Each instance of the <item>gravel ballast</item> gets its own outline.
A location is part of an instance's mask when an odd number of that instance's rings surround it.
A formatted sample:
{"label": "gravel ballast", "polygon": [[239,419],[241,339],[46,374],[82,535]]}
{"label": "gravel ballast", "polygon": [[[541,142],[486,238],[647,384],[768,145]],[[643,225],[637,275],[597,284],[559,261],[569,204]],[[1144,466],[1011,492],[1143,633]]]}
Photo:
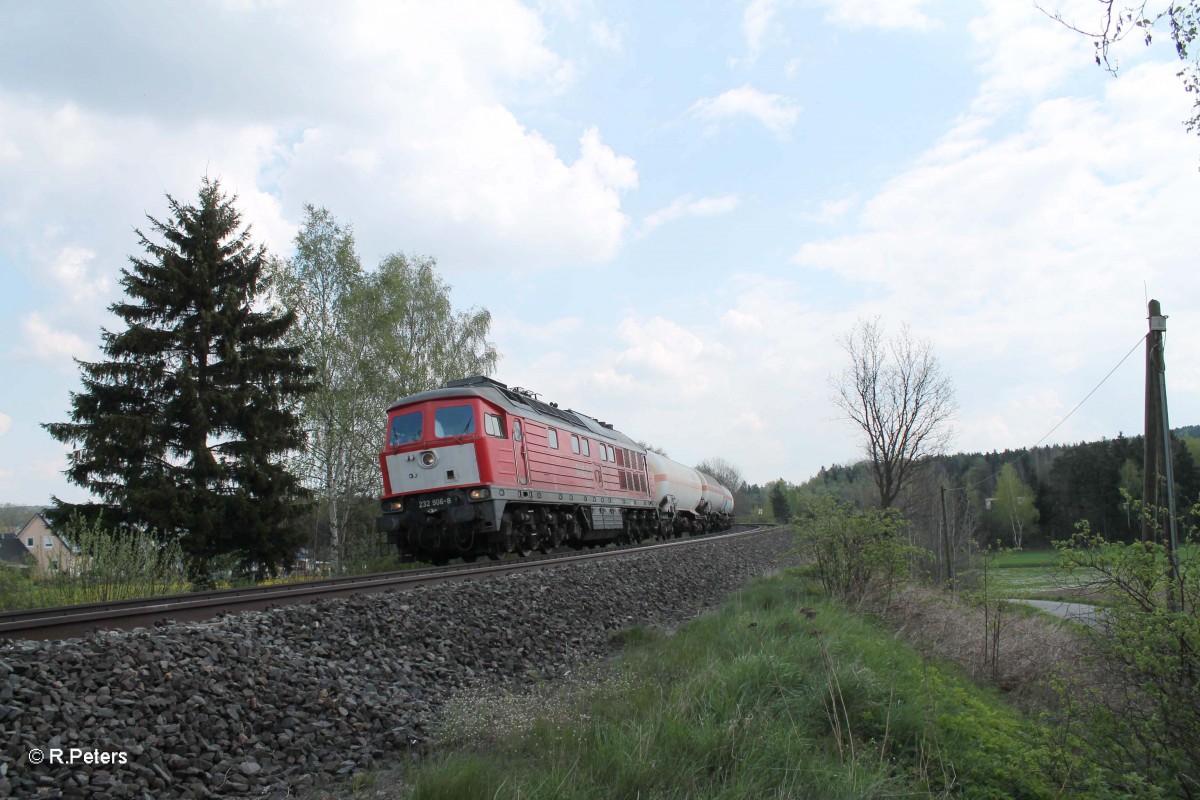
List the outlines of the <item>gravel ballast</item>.
{"label": "gravel ballast", "polygon": [[[690,619],[751,578],[774,570],[794,543],[790,533],[776,531],[503,576],[229,616],[212,622],[100,634],[61,642],[17,642],[0,646],[0,797],[294,797],[299,790],[348,776],[422,745],[445,699],[463,688],[492,685],[508,688],[556,678],[610,654],[612,632],[636,624],[670,624]],[[34,748],[45,756],[41,764],[30,763]]]}

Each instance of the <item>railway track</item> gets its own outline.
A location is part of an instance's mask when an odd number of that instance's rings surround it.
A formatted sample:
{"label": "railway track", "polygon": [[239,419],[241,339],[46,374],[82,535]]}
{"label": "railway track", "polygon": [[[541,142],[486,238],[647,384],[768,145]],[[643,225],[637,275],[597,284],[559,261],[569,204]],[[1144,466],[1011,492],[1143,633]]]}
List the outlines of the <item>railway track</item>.
{"label": "railway track", "polygon": [[0,639],[62,639],[86,635],[98,630],[129,629],[178,622],[204,621],[222,614],[266,609],[352,595],[379,592],[441,582],[482,578],[556,565],[613,557],[624,554],[717,541],[764,531],[767,527],[751,525],[735,525],[733,531],[697,537],[583,551],[568,550],[484,564],[463,564],[263,586],[201,592],[79,605],[0,613]]}

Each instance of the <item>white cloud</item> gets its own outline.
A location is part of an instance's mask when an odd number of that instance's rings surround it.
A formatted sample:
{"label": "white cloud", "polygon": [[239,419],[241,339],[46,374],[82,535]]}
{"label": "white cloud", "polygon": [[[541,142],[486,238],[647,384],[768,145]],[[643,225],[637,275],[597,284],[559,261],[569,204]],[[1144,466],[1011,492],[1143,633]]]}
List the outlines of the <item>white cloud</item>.
{"label": "white cloud", "polygon": [[623,49],[623,39],[621,33],[617,30],[605,19],[600,19],[592,22],[590,26],[590,32],[593,40],[601,49],[615,53],[621,53]]}
{"label": "white cloud", "polygon": [[825,18],[828,22],[852,28],[876,27],[887,29],[907,29],[921,31],[929,30],[937,25],[937,21],[929,17],[924,9],[932,0],[817,0],[818,4],[828,8]]}
{"label": "white cloud", "polygon": [[[1065,292],[1112,290],[1111,281],[1132,269],[1148,276],[1179,260],[1178,241],[1168,244],[1152,233],[1158,226],[1188,230],[1185,220],[1195,205],[1188,200],[1200,185],[1192,171],[1174,169],[1162,153],[1175,152],[1181,164],[1195,158],[1191,142],[1178,128],[1185,106],[1170,78],[1171,65],[1154,65],[1131,71],[1118,83],[1109,84],[1110,101],[1121,108],[1106,110],[1093,103],[1070,99],[1050,99],[1034,107],[1021,130],[1007,136],[979,142],[965,153],[936,148],[913,168],[895,177],[862,208],[859,231],[838,239],[809,243],[795,256],[798,264],[831,268],[850,279],[884,285],[898,295],[919,304],[921,297],[936,297],[953,305],[1003,299],[1026,301],[1032,290],[1049,301]],[[1081,272],[1091,275],[1088,287],[1074,287]]]}
{"label": "white cloud", "polygon": [[712,349],[697,335],[676,322],[656,315],[648,321],[642,322],[632,317],[624,318],[617,329],[625,344],[625,348],[616,359],[616,364],[627,371],[632,370],[648,372],[654,375],[682,379],[697,371],[696,367],[701,357]]}
{"label": "white cloud", "polygon": [[750,0],[742,14],[742,29],[747,49],[747,55],[743,58],[729,58],[729,65],[736,68],[740,66],[751,67],[756,63],[765,46],[765,41],[774,24],[778,11],[787,4],[787,0]]}
{"label": "white cloud", "polygon": [[519,338],[532,342],[542,343],[553,342],[583,329],[583,320],[579,317],[571,316],[554,319],[543,323],[530,323],[510,315],[498,315],[493,318],[492,332],[498,337]]}
{"label": "white cloud", "polygon": [[2,436],[11,428],[12,418],[8,415],[0,412],[0,436]]}
{"label": "white cloud", "polygon": [[688,112],[693,118],[714,123],[706,132],[715,133],[720,122],[746,116],[756,120],[778,137],[785,139],[795,124],[802,109],[795,101],[778,94],[765,93],[747,84],[741,87],[729,90],[713,98],[701,98],[690,107]]}
{"label": "white cloud", "polygon": [[64,453],[55,457],[38,459],[34,459],[26,465],[29,473],[32,477],[47,481],[62,479],[64,470],[68,469],[69,463]]}
{"label": "white cloud", "polygon": [[[987,0],[985,14],[970,23],[969,28],[975,49],[984,59],[981,69],[985,79],[972,105],[974,114],[995,114],[1006,110],[1018,101],[1043,99],[1071,73],[1093,68],[1093,46],[1089,39],[1056,23],[1032,6],[1000,0]],[[1095,8],[1096,4],[1087,0],[1068,0],[1058,4],[1069,17],[1085,7]]]}
{"label": "white cloud", "polygon": [[108,285],[108,280],[103,276],[93,277],[93,265],[96,255],[94,251],[83,247],[69,246],[62,248],[49,264],[48,273],[57,285],[58,289],[73,303],[79,305],[94,305],[98,299],[103,297]]}
{"label": "white cloud", "polygon": [[[1062,418],[1058,403],[1029,401],[1032,385],[1065,397],[1082,398],[1145,331],[1144,281],[1164,298],[1198,295],[1200,284],[1189,255],[1200,250],[1200,230],[1193,224],[1200,195],[1200,175],[1183,165],[1196,163],[1195,141],[1182,130],[1188,99],[1176,84],[1174,63],[1154,62],[1136,66],[1102,85],[1103,97],[1094,101],[1051,94],[1047,85],[1007,81],[1015,95],[1036,101],[1021,115],[1010,102],[1000,103],[992,80],[985,79],[975,108],[989,111],[965,121],[865,202],[850,233],[803,244],[793,261],[805,269],[830,271],[874,302],[891,320],[922,322],[933,332],[935,348],[975,392],[963,405],[975,410],[963,427],[964,446],[983,448],[1030,445]],[[1056,433],[1056,439],[1113,434],[1114,430],[1089,431],[1083,414]],[[1200,330],[1185,328],[1175,333],[1174,347],[1187,353],[1200,346]],[[1116,381],[1090,403],[1114,402],[1125,389]],[[1018,51],[1027,43],[1025,26],[1004,29]],[[1197,376],[1197,369],[1181,364],[1175,378],[1187,381]],[[982,363],[990,364],[987,375],[974,374]],[[1007,41],[993,43],[1000,53]]]}
{"label": "white cloud", "polygon": [[[444,264],[543,267],[603,261],[615,256],[630,221],[621,209],[621,194],[637,186],[636,164],[607,145],[595,127],[578,131],[578,153],[562,152],[512,114],[513,103],[535,104],[572,86],[576,66],[546,45],[547,32],[537,12],[511,1],[472,5],[348,3],[334,13],[318,2],[285,8],[239,3],[208,14],[198,9],[179,18],[148,12],[135,37],[101,9],[92,9],[47,47],[0,56],[46,67],[21,69],[21,84],[0,93],[0,181],[7,189],[0,201],[0,233],[16,248],[32,248],[46,220],[72,236],[57,245],[88,250],[110,278],[134,247],[130,226],[145,224],[143,214],[164,215],[163,191],[188,202],[202,174],[221,178],[259,239],[286,253],[303,203],[322,204],[353,225],[367,264],[393,249],[437,253]],[[95,51],[95,40],[104,42],[86,81],[59,68],[77,48]],[[143,43],[184,26],[194,30],[170,53],[148,50]],[[187,63],[190,89],[185,109],[164,76],[180,73],[176,60]],[[34,30],[46,21],[36,8],[26,8],[18,21]],[[204,35],[213,26],[236,31],[229,38]],[[243,30],[260,32],[252,47],[243,40]],[[215,41],[218,52],[192,52]],[[227,92],[207,92],[209,86],[233,87]],[[256,74],[254,83],[233,76]]]}
{"label": "white cloud", "polygon": [[720,318],[723,327],[739,331],[761,331],[763,328],[763,323],[756,315],[744,312],[736,308],[732,308],[725,312]]}
{"label": "white cloud", "polygon": [[642,220],[641,235],[645,236],[662,225],[687,216],[707,217],[731,212],[741,204],[741,197],[735,193],[724,194],[696,199],[689,194],[682,195],[674,200],[667,206],[648,215]]}
{"label": "white cloud", "polygon": [[73,369],[70,358],[83,358],[92,352],[92,346],[77,335],[48,323],[40,312],[31,312],[23,317],[21,321],[22,339],[16,350],[20,354],[54,362],[62,368]]}
{"label": "white cloud", "polygon": [[[515,359],[504,367],[505,380],[555,393],[546,398],[612,422],[625,434],[666,448],[673,458],[689,464],[716,453],[739,464],[759,480],[786,475],[799,480],[792,465],[797,457],[798,438],[780,432],[802,424],[805,452],[825,453],[825,463],[849,459],[842,426],[830,423],[825,380],[835,363],[834,335],[848,325],[843,312],[808,300],[802,281],[735,273],[707,292],[691,293],[667,310],[626,313],[618,321],[590,316],[570,341],[550,333],[535,351],[540,357]],[[548,349],[555,353],[555,358],[542,358]]]}
{"label": "white cloud", "polygon": [[755,431],[763,431],[766,427],[766,423],[759,414],[751,411],[744,411],[734,418],[732,425],[736,428],[740,428]]}
{"label": "white cloud", "polygon": [[819,209],[815,212],[805,212],[800,214],[800,218],[806,221],[823,225],[831,225],[840,221],[857,205],[858,199],[856,194],[848,197],[834,200],[828,200],[820,202]]}

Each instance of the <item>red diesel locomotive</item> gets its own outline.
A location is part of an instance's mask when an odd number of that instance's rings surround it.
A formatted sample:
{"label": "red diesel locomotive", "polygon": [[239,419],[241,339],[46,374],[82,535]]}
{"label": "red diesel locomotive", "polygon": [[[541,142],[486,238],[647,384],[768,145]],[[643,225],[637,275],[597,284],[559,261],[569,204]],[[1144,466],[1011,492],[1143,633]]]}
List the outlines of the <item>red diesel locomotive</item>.
{"label": "red diesel locomotive", "polygon": [[606,422],[538,400],[532,393],[478,375],[400,400],[388,410],[386,445],[379,455],[384,487],[377,529],[388,534],[403,556],[442,563],[455,556],[471,561],[483,554],[496,559],[508,551],[523,554],[567,544],[579,547],[725,529],[732,523],[732,496],[712,478],[645,450]]}

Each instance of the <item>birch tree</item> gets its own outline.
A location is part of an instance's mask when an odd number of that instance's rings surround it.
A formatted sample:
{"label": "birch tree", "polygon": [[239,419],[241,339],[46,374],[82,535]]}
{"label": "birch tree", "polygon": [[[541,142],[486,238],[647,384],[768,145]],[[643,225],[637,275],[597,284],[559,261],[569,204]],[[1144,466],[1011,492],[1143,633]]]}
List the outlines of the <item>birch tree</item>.
{"label": "birch tree", "polygon": [[1008,522],[1011,530],[1013,548],[1021,548],[1026,529],[1038,521],[1039,512],[1034,502],[1034,490],[1021,480],[1014,465],[1009,463],[1002,468],[997,480],[997,487],[994,505],[998,514]]}
{"label": "birch tree", "polygon": [[489,339],[491,316],[487,310],[475,308],[458,313],[452,307],[449,287],[437,273],[435,258],[397,254],[386,256],[376,273],[369,277],[357,298],[354,314],[372,319],[374,332],[366,352],[374,373],[371,391],[382,412],[389,404],[402,397],[443,386],[447,381],[475,375],[487,375],[495,371],[499,354]]}
{"label": "birch tree", "polygon": [[307,484],[321,500],[321,518],[328,524],[333,564],[337,569],[357,530],[356,515],[362,515],[365,500],[379,494],[381,483],[378,461],[387,408],[399,398],[443,386],[449,380],[494,371],[499,355],[488,337],[491,319],[487,310],[454,311],[448,286],[438,275],[434,258],[394,254],[386,257],[374,273],[365,272],[357,255],[351,227],[339,224],[327,210],[307,206],[305,222],[295,240],[296,254],[278,269],[277,290],[281,303],[296,314],[295,340],[302,348],[322,388],[303,400],[300,410],[309,434],[309,447],[295,455]]}
{"label": "birch tree", "polygon": [[327,209],[306,205],[305,220],[295,238],[295,253],[286,263],[276,265],[276,290],[280,303],[297,317],[291,332],[292,343],[301,348],[320,388],[303,398],[298,408],[308,435],[308,446],[295,454],[296,469],[320,502],[318,513],[328,521],[333,564],[339,560],[347,524],[359,498],[370,493],[378,481],[372,459],[362,450],[368,423],[376,420],[378,412],[363,407],[367,377],[360,368],[371,332],[360,317],[351,313],[352,297],[363,288],[365,278],[350,226],[341,226]]}

